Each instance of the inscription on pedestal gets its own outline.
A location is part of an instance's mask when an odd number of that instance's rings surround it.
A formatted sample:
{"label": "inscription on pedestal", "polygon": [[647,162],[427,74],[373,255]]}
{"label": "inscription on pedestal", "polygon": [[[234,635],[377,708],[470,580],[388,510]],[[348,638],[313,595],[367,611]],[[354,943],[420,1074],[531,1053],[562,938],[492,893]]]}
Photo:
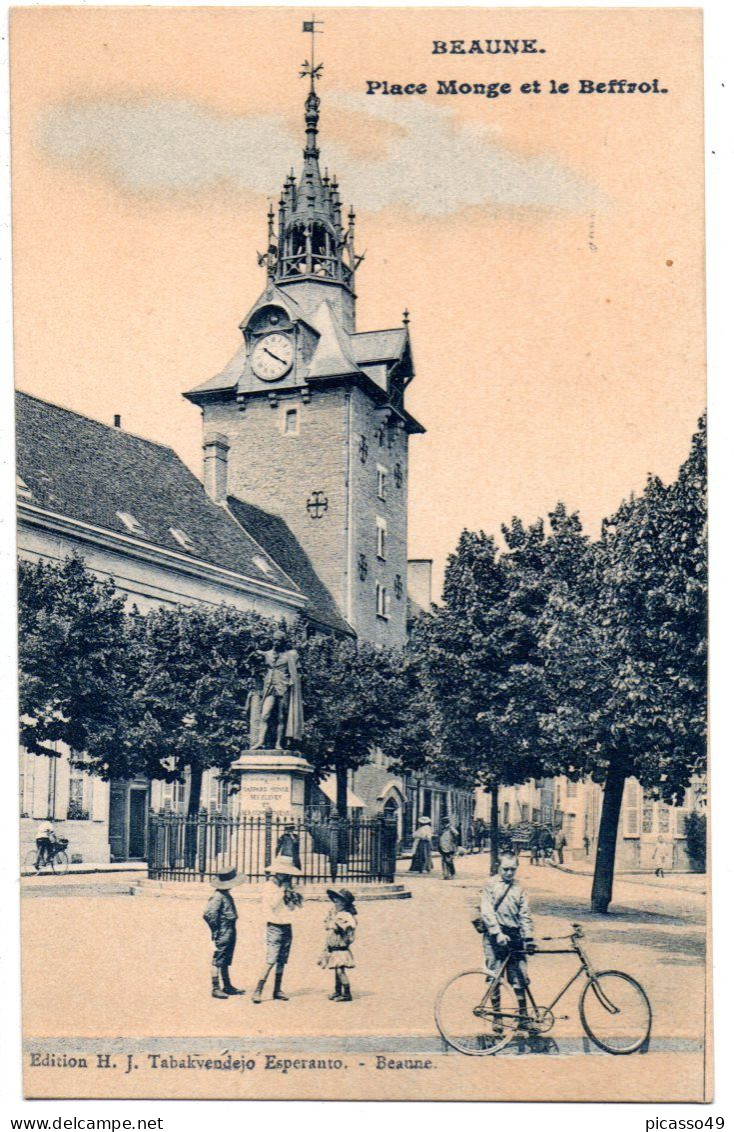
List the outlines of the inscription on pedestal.
{"label": "inscription on pedestal", "polygon": [[246,774],[242,776],[241,795],[241,801],[242,809],[246,811],[258,811],[266,809],[281,810],[289,810],[291,803],[291,776],[283,776],[250,774]]}

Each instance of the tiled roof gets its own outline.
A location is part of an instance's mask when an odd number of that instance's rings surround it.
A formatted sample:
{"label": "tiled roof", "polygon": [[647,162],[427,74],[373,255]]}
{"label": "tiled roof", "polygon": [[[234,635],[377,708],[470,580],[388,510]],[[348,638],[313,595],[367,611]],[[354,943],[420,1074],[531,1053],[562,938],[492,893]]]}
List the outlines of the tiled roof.
{"label": "tiled roof", "polygon": [[308,556],[283,519],[230,495],[228,502],[231,512],[268,552],[269,554],[296,583],[310,601],[305,613],[310,619],[338,632],[354,636],[354,632],[341,615],[331,594],[317,574]]}
{"label": "tiled roof", "polygon": [[351,351],[358,365],[389,361],[395,361],[401,357],[407,341],[407,331],[403,329],[391,329],[362,332],[350,335]]}
{"label": "tiled roof", "polygon": [[[187,552],[172,529],[183,533],[191,548],[189,557],[233,571],[261,583],[271,583],[298,594],[295,583],[231,515],[210,500],[201,484],[171,449],[122,431],[21,392],[16,393],[17,470],[32,495],[22,494],[26,503],[125,536],[131,536],[181,554]],[[130,525],[130,517],[138,523],[143,533]]]}

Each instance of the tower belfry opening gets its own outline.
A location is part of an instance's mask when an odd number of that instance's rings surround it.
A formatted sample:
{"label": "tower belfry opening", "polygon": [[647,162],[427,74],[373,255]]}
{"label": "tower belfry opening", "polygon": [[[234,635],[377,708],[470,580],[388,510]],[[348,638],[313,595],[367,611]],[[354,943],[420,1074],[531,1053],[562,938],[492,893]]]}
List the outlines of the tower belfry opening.
{"label": "tower belfry opening", "polygon": [[271,207],[268,217],[268,254],[259,258],[266,263],[268,279],[278,284],[288,284],[304,280],[329,280],[342,286],[353,295],[355,273],[363,258],[355,253],[355,214],[351,208],[344,225],[338,180],[320,169],[318,141],[320,106],[316,85],[323,73],[323,63],[315,63],[315,38],[320,20],[304,22],[304,30],[311,33],[311,58],[302,65],[299,76],[308,79],[309,88],[305,103],[305,143],[303,151],[303,167],[298,180],[292,169],[285,180],[279,198],[276,232],[275,214]]}

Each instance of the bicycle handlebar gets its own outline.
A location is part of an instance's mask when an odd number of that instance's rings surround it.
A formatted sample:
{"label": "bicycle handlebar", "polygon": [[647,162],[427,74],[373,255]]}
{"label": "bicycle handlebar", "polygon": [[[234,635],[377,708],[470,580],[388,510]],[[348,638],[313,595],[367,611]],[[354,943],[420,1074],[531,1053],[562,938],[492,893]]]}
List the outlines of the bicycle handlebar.
{"label": "bicycle handlebar", "polygon": [[577,923],[572,923],[573,932],[569,935],[549,936],[539,938],[544,942],[549,941],[570,939],[571,940],[583,938],[585,933],[582,925]]}

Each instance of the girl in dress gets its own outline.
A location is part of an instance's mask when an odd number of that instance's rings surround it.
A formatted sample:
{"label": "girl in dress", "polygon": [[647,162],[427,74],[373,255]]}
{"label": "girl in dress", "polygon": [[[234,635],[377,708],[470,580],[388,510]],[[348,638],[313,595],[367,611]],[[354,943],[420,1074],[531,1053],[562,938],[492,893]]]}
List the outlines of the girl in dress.
{"label": "girl in dress", "polygon": [[332,1001],[343,1002],[352,1001],[351,989],[346,970],[355,966],[354,960],[350,949],[356,934],[356,911],[353,894],[347,889],[336,890],[328,889],[327,894],[333,905],[325,919],[326,939],[324,951],[318,962],[325,969],[333,970],[335,975],[335,990],[328,998]]}

